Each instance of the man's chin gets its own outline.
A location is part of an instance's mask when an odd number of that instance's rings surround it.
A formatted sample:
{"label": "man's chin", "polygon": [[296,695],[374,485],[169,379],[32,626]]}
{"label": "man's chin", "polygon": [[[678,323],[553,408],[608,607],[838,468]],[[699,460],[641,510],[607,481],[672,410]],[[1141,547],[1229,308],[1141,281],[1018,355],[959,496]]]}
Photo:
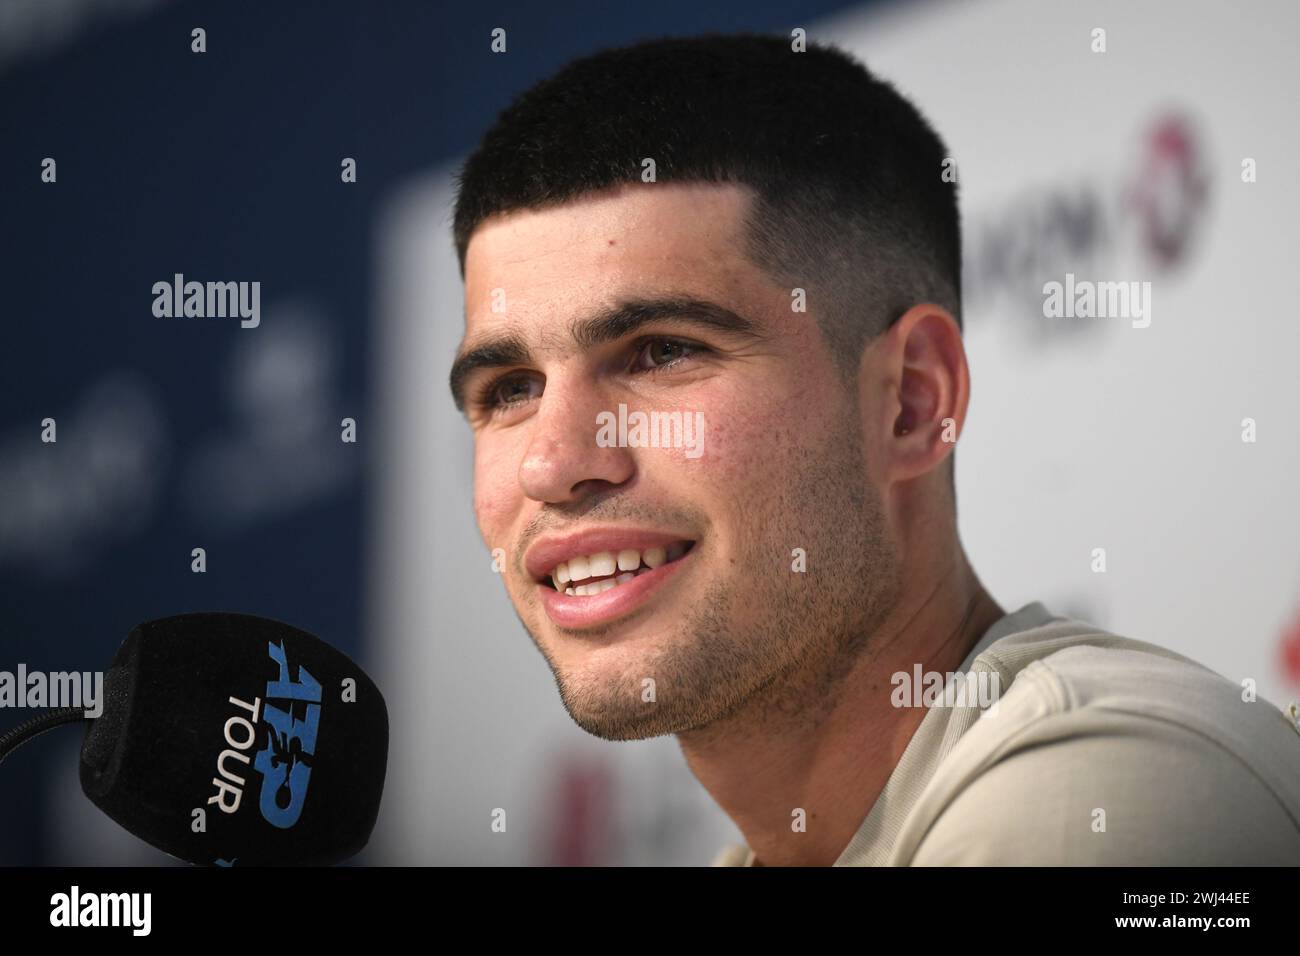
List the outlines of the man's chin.
{"label": "man's chin", "polygon": [[682,713],[685,700],[664,699],[674,682],[661,672],[662,666],[653,652],[637,655],[633,639],[622,643],[623,652],[603,660],[597,651],[580,652],[575,660],[556,664],[552,659],[552,669],[563,706],[577,725],[594,736],[613,741],[649,739],[690,729],[699,723],[697,713]]}
{"label": "man's chin", "polygon": [[[573,630],[558,627],[544,612],[532,619],[541,630],[527,629],[551,669],[564,707],[574,722],[592,735],[611,741],[646,739],[704,728],[739,701],[737,675],[747,670],[737,666],[737,655],[725,635],[736,627],[726,612],[731,603],[720,587],[697,601],[650,604],[619,620],[596,627]],[[713,609],[714,614],[701,616],[700,607]],[[683,607],[696,609],[684,614]]]}
{"label": "man's chin", "polygon": [[577,725],[589,734],[605,740],[616,741],[643,740],[681,732],[691,728],[692,722],[671,714],[654,703],[646,703],[642,707],[630,706],[623,701],[607,706],[593,706],[593,701],[585,698],[582,702],[571,700],[569,694],[562,690],[561,697],[567,712]]}

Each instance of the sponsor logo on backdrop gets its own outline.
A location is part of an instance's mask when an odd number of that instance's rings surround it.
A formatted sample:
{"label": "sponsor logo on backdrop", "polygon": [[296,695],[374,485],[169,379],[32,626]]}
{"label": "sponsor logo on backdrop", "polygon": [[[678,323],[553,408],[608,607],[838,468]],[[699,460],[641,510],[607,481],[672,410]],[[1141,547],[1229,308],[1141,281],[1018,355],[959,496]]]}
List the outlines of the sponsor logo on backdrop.
{"label": "sponsor logo on backdrop", "polygon": [[[1044,286],[1072,274],[1077,281],[1106,286],[1175,276],[1188,266],[1201,233],[1209,194],[1206,151],[1196,126],[1186,115],[1171,113],[1156,117],[1129,147],[1138,157],[1126,171],[1026,186],[996,205],[972,212],[965,230],[964,308],[970,328],[993,316],[1009,318],[1033,340],[1067,339],[1100,331],[1107,323],[1044,321]],[[1082,138],[1079,151],[1087,155],[1097,148]],[[1122,317],[1146,320],[1130,313]]]}

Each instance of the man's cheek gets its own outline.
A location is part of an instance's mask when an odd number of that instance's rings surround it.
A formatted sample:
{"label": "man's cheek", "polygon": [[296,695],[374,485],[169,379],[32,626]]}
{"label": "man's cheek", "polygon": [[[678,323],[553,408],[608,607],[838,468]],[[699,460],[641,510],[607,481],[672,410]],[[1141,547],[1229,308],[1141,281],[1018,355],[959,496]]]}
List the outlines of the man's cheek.
{"label": "man's cheek", "polygon": [[475,451],[474,508],[480,532],[489,548],[509,548],[510,542],[501,539],[508,531],[512,517],[518,507],[520,492],[516,476],[500,460],[485,452]]}
{"label": "man's cheek", "polygon": [[718,401],[699,414],[701,419],[695,448],[688,446],[677,451],[675,464],[702,484],[722,486],[728,488],[742,487],[753,480],[755,475],[772,466],[775,450],[787,446],[792,436],[779,434],[783,425],[770,416],[734,402]]}

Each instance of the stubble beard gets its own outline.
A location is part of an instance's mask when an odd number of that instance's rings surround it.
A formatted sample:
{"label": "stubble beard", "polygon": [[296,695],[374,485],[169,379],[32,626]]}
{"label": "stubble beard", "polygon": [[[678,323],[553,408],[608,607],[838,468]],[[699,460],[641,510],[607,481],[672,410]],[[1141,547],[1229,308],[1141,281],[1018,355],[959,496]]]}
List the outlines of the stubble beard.
{"label": "stubble beard", "polygon": [[[812,452],[790,449],[763,473],[775,492],[732,513],[741,524],[737,552],[742,558],[725,573],[697,562],[687,573],[715,575],[655,648],[617,675],[567,673],[557,668],[535,633],[529,632],[552,670],[563,704],[572,719],[587,732],[609,741],[646,739],[667,734],[691,734],[701,738],[725,731],[761,734],[777,726],[817,726],[833,708],[837,689],[861,654],[871,648],[870,636],[889,612],[901,589],[898,556],[887,534],[882,505],[869,484],[855,415],[842,433]],[[806,552],[807,571],[792,571],[797,547]],[[690,591],[690,580],[680,580],[676,587]]]}

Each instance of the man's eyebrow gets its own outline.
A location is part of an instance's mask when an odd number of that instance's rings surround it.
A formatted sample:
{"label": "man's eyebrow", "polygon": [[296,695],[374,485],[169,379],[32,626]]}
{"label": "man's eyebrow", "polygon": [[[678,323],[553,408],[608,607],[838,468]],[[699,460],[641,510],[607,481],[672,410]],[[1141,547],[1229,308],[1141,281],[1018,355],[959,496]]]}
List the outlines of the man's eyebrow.
{"label": "man's eyebrow", "polygon": [[483,341],[460,353],[454,361],[450,375],[450,386],[457,409],[463,413],[465,409],[465,383],[470,375],[480,369],[529,364],[531,360],[531,352],[522,338],[514,333],[506,333]]}
{"label": "man's eyebrow", "polygon": [[[570,336],[579,349],[587,350],[624,337],[651,322],[665,321],[704,326],[723,333],[760,339],[765,336],[759,324],[717,303],[691,296],[667,296],[627,300],[598,311],[594,315],[574,320],[569,325]],[[462,351],[452,365],[450,385],[457,409],[464,411],[466,379],[479,369],[530,364],[532,360],[531,351],[519,334],[511,332],[482,339]]]}
{"label": "man's eyebrow", "polygon": [[588,349],[626,336],[646,324],[657,321],[673,321],[705,326],[717,331],[755,338],[762,338],[762,328],[755,322],[711,301],[692,297],[673,296],[657,298],[641,298],[625,301],[589,317],[575,320],[570,325],[570,335],[581,348]]}

